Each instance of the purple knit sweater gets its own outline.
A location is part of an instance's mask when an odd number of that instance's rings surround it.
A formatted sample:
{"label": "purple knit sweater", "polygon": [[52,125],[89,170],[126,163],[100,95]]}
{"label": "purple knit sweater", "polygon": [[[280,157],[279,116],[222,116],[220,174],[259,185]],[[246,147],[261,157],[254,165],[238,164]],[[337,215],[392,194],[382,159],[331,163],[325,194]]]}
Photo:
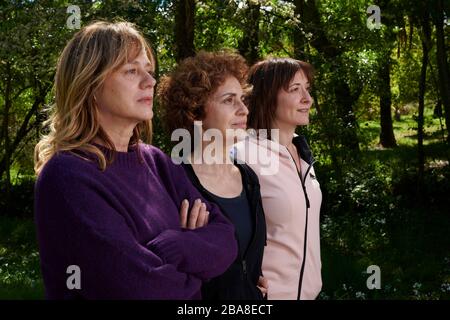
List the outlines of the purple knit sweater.
{"label": "purple knit sweater", "polygon": [[[187,198],[192,206],[194,199],[203,198],[191,184],[182,167],[173,164],[170,158],[156,147],[140,144],[140,158],[136,149],[116,153],[115,161],[102,172],[96,162],[85,160],[69,152],[62,152],[52,157],[43,169],[37,180],[35,190],[35,212],[42,270],[47,298],[52,299],[199,299],[202,281],[222,274],[235,259],[237,250],[233,227],[222,215],[217,206],[204,200],[210,213],[208,226],[192,230],[180,229],[179,209],[183,199]],[[79,267],[81,289],[68,289],[66,280],[75,273],[66,271],[71,264]]]}

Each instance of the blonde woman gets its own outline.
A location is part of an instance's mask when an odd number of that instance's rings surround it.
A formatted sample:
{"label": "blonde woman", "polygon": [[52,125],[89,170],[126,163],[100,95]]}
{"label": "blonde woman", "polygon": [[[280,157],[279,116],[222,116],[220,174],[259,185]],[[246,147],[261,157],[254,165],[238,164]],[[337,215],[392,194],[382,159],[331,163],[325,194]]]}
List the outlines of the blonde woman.
{"label": "blonde woman", "polygon": [[[233,227],[220,213],[217,206],[205,201],[191,184],[182,167],[174,165],[168,157],[155,147],[142,143],[140,139],[151,134],[152,106],[155,82],[153,73],[155,62],[148,43],[131,24],[98,22],[87,26],[75,34],[63,51],[58,62],[55,81],[55,102],[50,120],[50,132],[37,144],[35,152],[35,167],[37,175],[35,203],[35,212],[42,270],[47,297],[53,299],[200,299],[202,282],[223,273],[234,260],[237,250]],[[186,224],[180,225],[180,216],[187,217],[189,205],[190,211]]]}

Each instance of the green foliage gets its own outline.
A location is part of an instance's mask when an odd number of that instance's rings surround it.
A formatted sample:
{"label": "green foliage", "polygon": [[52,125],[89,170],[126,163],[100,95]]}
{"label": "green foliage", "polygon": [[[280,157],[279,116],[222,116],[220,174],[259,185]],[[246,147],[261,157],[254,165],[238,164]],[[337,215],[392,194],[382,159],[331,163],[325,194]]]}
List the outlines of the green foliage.
{"label": "green foliage", "polygon": [[[297,130],[308,138],[317,161],[316,170],[323,192],[322,250],[324,285],[321,299],[450,299],[449,218],[448,214],[450,187],[449,159],[450,154],[442,119],[433,116],[433,110],[438,100],[436,46],[431,47],[426,85],[425,128],[424,146],[426,158],[425,185],[422,191],[422,203],[418,204],[417,185],[417,115],[418,83],[421,65],[421,34],[417,27],[417,18],[424,7],[409,0],[380,1],[382,28],[370,30],[366,26],[367,8],[372,2],[363,0],[305,1],[305,5],[316,4],[319,21],[312,21],[309,16],[299,16],[295,5],[302,1],[260,0],[234,1],[198,0],[196,4],[194,47],[198,50],[238,49],[241,41],[255,26],[248,23],[248,7],[250,3],[259,4],[260,14],[257,52],[261,58],[269,56],[289,56],[306,60],[314,66],[316,72],[313,95],[315,102],[310,125]],[[33,150],[47,115],[41,110],[53,100],[51,89],[57,56],[75,31],[66,27],[68,1],[3,1],[0,5],[0,112],[0,164],[7,154],[6,145],[18,137],[21,126],[25,124],[26,132],[10,155],[11,169],[10,207],[5,210],[6,183],[0,183],[0,298],[19,299],[44,297],[39,268],[39,259],[32,220],[33,190]],[[79,2],[82,26],[96,20],[125,20],[135,23],[152,44],[157,60],[157,77],[166,74],[175,67],[174,10],[173,1],[133,1],[104,0]],[[392,107],[401,118],[393,122],[398,148],[385,150],[379,147],[380,67],[389,62],[391,70]],[[170,154],[171,141],[161,122],[159,106],[156,100],[153,144]],[[379,265],[382,271],[382,290],[369,291],[366,286],[366,267],[372,264]],[[347,142],[355,132],[361,152],[351,149]],[[357,122],[349,123],[348,110],[354,112]],[[338,95],[344,86],[349,91]]]}
{"label": "green foliage", "polygon": [[[450,299],[450,274],[448,249],[450,245],[450,240],[447,235],[450,228],[450,221],[447,208],[450,204],[446,197],[449,193],[450,171],[448,164],[439,162],[426,171],[424,203],[420,204],[417,199],[417,181],[416,172],[406,158],[406,172],[393,161],[382,162],[371,154],[367,153],[357,167],[350,167],[343,171],[342,181],[338,182],[334,179],[329,167],[318,167],[316,171],[322,186],[324,213],[322,227],[322,251],[324,287],[321,295],[321,299]],[[382,290],[368,290],[365,282],[370,274],[365,273],[369,265],[377,265],[381,268]]]}

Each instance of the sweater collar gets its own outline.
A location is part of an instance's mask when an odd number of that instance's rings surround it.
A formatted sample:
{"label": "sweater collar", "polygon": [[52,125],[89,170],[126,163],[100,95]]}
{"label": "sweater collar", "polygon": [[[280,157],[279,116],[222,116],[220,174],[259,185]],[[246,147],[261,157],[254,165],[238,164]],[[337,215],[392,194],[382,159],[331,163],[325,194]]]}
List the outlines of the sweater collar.
{"label": "sweater collar", "polygon": [[115,151],[107,147],[97,143],[90,143],[99,149],[105,156],[106,158],[111,157],[112,160],[112,164],[120,166],[128,167],[136,164],[142,161],[142,155],[140,154],[142,146],[137,143],[129,146],[127,151]]}

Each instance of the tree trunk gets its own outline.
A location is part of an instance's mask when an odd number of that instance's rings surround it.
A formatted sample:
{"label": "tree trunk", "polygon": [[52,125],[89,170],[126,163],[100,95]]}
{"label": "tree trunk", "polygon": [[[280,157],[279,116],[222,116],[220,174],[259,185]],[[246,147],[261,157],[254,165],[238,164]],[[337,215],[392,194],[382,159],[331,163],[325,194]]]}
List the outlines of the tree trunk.
{"label": "tree trunk", "polygon": [[[359,140],[357,134],[357,130],[358,126],[355,115],[353,109],[353,104],[356,100],[358,98],[351,94],[350,88],[348,84],[344,82],[338,82],[335,87],[334,94],[335,92],[338,114],[342,121],[344,128],[342,135],[342,143],[350,149],[354,151],[359,151]],[[359,97],[359,94],[355,95]]]}
{"label": "tree trunk", "polygon": [[244,34],[243,38],[239,42],[239,53],[246,58],[249,65],[253,64],[259,60],[259,31],[260,9],[260,4],[253,1],[247,1],[247,5],[245,23],[245,27]]}
{"label": "tree trunk", "polygon": [[393,129],[391,106],[392,102],[391,98],[390,77],[390,65],[391,61],[390,56],[390,52],[387,52],[382,62],[379,70],[380,86],[380,124],[381,128],[380,137],[380,143],[383,147],[388,148],[392,148],[397,146]]}
{"label": "tree trunk", "polygon": [[[294,29],[293,37],[294,51],[294,57],[299,60],[306,61],[308,60],[308,56],[306,53],[306,49],[307,41],[303,33],[304,32],[299,31],[300,27]],[[300,20],[304,15],[304,0],[294,0],[294,6],[295,4],[294,13],[296,18]]]}
{"label": "tree trunk", "polygon": [[36,125],[40,123],[38,120],[30,125],[31,118],[36,112],[40,106],[44,103],[47,93],[50,89],[50,86],[43,88],[41,92],[35,97],[35,101],[31,107],[27,112],[23,121],[12,142],[10,141],[8,131],[8,145],[5,149],[5,153],[0,161],[0,177],[9,170],[11,160],[16,150],[19,145],[23,140]]}
{"label": "tree trunk", "polygon": [[420,77],[419,84],[419,98],[418,121],[418,183],[417,190],[419,202],[422,202],[423,198],[424,180],[424,173],[425,157],[423,145],[423,141],[424,113],[424,102],[426,87],[426,75],[431,39],[431,32],[429,24],[427,19],[428,15],[424,14],[422,21],[423,36],[422,39],[422,64]]}
{"label": "tree trunk", "polygon": [[195,55],[194,39],[195,17],[195,0],[176,0],[174,5],[175,11],[175,57],[178,62],[188,57]]}
{"label": "tree trunk", "polygon": [[[2,127],[3,131],[2,135],[4,142],[4,150],[5,168],[6,176],[4,180],[5,186],[5,210],[6,214],[9,210],[9,206],[11,189],[10,164],[11,154],[9,128],[9,112],[12,103],[11,98],[11,72],[10,63],[8,60],[6,63],[6,82],[4,100],[5,105],[4,106],[3,122]],[[2,180],[3,172],[0,172],[0,180]]]}
{"label": "tree trunk", "polygon": [[433,20],[436,28],[436,40],[437,48],[436,52],[438,69],[439,79],[439,90],[442,103],[445,113],[445,117],[446,125],[448,133],[447,137],[447,141],[450,142],[450,82],[449,67],[447,61],[447,56],[445,42],[445,37],[443,27],[444,15],[443,0],[437,0],[436,5],[437,9],[436,16]]}

